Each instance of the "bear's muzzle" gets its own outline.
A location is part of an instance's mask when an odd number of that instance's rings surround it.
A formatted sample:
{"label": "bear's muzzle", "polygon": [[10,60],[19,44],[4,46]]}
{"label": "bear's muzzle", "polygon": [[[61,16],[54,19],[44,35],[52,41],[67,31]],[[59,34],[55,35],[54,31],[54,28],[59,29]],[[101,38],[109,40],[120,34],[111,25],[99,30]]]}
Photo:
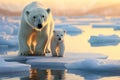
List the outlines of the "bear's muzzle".
{"label": "bear's muzzle", "polygon": [[38,24],[37,27],[39,29],[43,28],[42,27],[42,24]]}

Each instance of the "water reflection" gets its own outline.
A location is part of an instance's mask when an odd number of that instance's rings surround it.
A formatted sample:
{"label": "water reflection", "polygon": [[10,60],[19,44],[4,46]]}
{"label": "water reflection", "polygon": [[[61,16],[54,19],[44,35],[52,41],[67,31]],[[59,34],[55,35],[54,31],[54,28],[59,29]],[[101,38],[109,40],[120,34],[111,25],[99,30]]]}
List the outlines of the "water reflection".
{"label": "water reflection", "polygon": [[31,72],[29,73],[31,73],[29,77],[22,78],[19,80],[65,80],[65,74],[66,70],[54,70],[48,69],[44,70],[36,69],[31,69]]}
{"label": "water reflection", "polygon": [[[111,72],[107,72],[93,71],[89,71],[75,70],[68,70],[68,73],[76,74],[77,77],[77,75],[80,76],[84,77],[84,80],[99,80],[104,77],[107,77],[107,80],[109,80],[109,77],[112,77],[117,78],[115,77],[120,76],[120,72],[113,72],[115,73]],[[115,80],[114,78],[113,80]],[[120,79],[120,78],[119,77],[119,79]]]}
{"label": "water reflection", "polygon": [[0,80],[2,79],[2,80],[6,79],[13,80],[9,78],[16,78],[14,77],[23,78],[29,76],[31,74],[27,71],[23,71],[25,72],[18,72],[6,73],[0,73]]}
{"label": "water reflection", "polygon": [[111,72],[107,72],[93,71],[89,71],[75,70],[54,70],[48,69],[44,70],[36,69],[31,69],[29,77],[25,77],[20,79],[21,80],[100,80],[104,78],[108,78],[105,80],[109,80],[112,76],[113,80],[117,78],[119,78],[120,79],[118,76],[120,76],[120,72],[113,72],[115,73]]}

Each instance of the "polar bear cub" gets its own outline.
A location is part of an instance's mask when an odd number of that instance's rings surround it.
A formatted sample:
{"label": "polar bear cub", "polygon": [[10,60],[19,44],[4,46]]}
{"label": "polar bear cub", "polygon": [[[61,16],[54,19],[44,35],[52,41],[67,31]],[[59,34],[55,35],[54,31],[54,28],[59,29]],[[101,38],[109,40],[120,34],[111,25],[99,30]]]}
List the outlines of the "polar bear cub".
{"label": "polar bear cub", "polygon": [[54,56],[63,57],[65,48],[64,39],[65,33],[67,33],[63,30],[55,30],[54,29],[52,38],[51,43],[51,48],[52,56]]}

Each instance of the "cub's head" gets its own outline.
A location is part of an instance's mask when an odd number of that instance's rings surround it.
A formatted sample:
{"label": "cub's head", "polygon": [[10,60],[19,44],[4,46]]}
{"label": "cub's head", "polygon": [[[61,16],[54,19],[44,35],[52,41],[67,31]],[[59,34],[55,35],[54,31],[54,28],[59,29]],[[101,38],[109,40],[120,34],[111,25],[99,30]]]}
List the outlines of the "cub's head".
{"label": "cub's head", "polygon": [[28,25],[29,25],[34,29],[40,31],[44,28],[45,25],[46,27],[48,20],[48,18],[50,13],[50,9],[48,8],[49,9],[37,8],[35,9],[34,9],[30,11],[26,11],[25,16],[26,14],[26,18],[25,19]]}
{"label": "cub's head", "polygon": [[52,31],[54,32],[53,36],[54,34],[54,38],[57,42],[61,42],[65,39],[64,38],[66,31],[62,30],[56,30]]}

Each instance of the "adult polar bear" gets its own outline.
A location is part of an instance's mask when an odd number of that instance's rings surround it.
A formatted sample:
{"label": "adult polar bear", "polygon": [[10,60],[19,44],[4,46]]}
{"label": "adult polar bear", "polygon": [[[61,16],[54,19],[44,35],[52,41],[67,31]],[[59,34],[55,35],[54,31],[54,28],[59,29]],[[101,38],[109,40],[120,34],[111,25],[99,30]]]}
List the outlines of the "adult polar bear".
{"label": "adult polar bear", "polygon": [[47,50],[48,52],[48,45],[50,41],[54,27],[54,23],[53,19],[52,14],[49,8],[46,8],[38,2],[33,2],[29,4],[24,8],[24,9],[22,13],[21,22],[19,33],[19,55],[42,55],[44,56],[46,52]]}

